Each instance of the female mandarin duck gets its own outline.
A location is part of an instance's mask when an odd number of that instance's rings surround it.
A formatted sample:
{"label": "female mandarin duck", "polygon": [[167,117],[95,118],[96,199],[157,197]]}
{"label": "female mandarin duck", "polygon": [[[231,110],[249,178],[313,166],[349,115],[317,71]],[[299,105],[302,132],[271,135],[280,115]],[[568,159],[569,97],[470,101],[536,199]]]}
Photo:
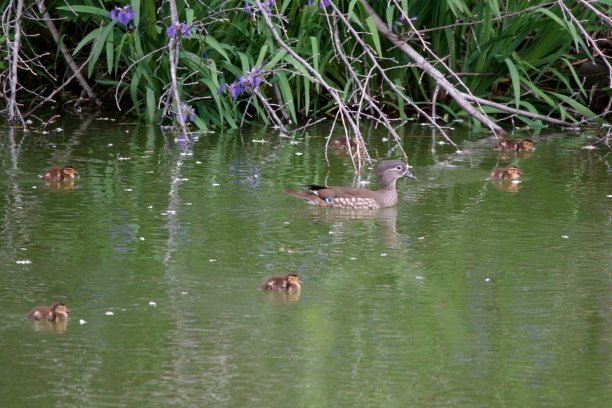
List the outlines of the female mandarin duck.
{"label": "female mandarin duck", "polygon": [[38,306],[33,309],[27,314],[27,318],[31,320],[56,322],[62,322],[67,320],[69,311],[64,303],[54,303],[51,307],[43,306]]}
{"label": "female mandarin duck", "polygon": [[497,168],[492,171],[489,177],[490,180],[515,180],[519,178],[522,173],[520,169],[516,166],[512,165],[510,166]]}
{"label": "female mandarin duck", "polygon": [[300,291],[302,283],[297,274],[290,273],[284,276],[276,276],[268,278],[259,288],[260,290],[271,291],[290,291],[295,292]]}
{"label": "female mandarin duck", "polygon": [[401,161],[396,160],[382,161],[375,172],[381,188],[377,192],[363,188],[339,187],[332,187],[313,185],[308,185],[304,186],[311,192],[301,192],[290,190],[286,190],[287,194],[304,200],[311,204],[320,206],[355,209],[376,209],[396,206],[398,201],[398,197],[396,189],[396,180],[402,177],[417,179],[408,169],[407,165]]}
{"label": "female mandarin duck", "polygon": [[534,143],[531,139],[518,139],[520,140],[512,139],[508,139],[502,138],[497,141],[495,149],[502,151],[531,151],[535,150]]}
{"label": "female mandarin duck", "polygon": [[72,181],[79,174],[74,167],[70,165],[66,165],[62,167],[52,167],[46,170],[42,177],[44,181],[58,182],[67,181]]}

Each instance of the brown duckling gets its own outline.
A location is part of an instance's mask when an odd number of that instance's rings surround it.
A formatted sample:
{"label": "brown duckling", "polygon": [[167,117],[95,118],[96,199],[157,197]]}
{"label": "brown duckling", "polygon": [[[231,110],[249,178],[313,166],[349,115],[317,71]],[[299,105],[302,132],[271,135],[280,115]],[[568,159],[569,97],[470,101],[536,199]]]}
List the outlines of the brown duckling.
{"label": "brown duckling", "polygon": [[295,292],[300,291],[302,282],[300,280],[298,275],[291,273],[284,276],[276,276],[268,278],[259,288],[259,290],[272,291],[290,291]]}
{"label": "brown duckling", "polygon": [[330,144],[331,147],[339,150],[344,149],[348,150],[357,147],[357,139],[355,138],[349,138],[347,142],[347,137],[342,136],[344,137],[339,137],[333,140]]}
{"label": "brown duckling", "polygon": [[520,169],[516,166],[512,165],[510,166],[497,168],[492,171],[489,177],[490,180],[515,180],[519,178],[522,173]]}
{"label": "brown duckling", "polygon": [[66,165],[62,167],[57,166],[49,168],[45,172],[42,176],[42,179],[45,181],[59,182],[66,181],[71,181],[75,179],[78,173],[74,167],[70,165]]}
{"label": "brown duckling", "polygon": [[31,320],[55,322],[62,322],[67,320],[69,311],[64,303],[54,303],[51,307],[43,306],[38,306],[33,309],[27,314],[27,318]]}
{"label": "brown duckling", "polygon": [[495,149],[502,151],[530,151],[534,150],[534,142],[529,139],[512,139],[502,138],[497,141]]}

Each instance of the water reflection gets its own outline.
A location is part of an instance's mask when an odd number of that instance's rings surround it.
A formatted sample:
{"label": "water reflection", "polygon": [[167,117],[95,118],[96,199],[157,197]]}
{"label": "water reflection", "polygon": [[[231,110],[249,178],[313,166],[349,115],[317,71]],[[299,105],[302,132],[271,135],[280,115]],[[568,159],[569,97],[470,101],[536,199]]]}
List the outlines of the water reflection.
{"label": "water reflection", "polygon": [[35,332],[46,332],[63,333],[67,330],[68,324],[68,320],[61,321],[56,321],[52,322],[48,321],[32,321],[32,327]]}
{"label": "water reflection", "polygon": [[330,230],[335,234],[342,234],[344,229],[344,224],[353,225],[356,221],[370,223],[374,226],[375,237],[369,237],[369,240],[376,240],[391,248],[396,248],[402,246],[406,238],[397,232],[396,228],[398,212],[398,207],[392,207],[375,210],[343,209],[341,208],[316,208],[318,218],[320,222],[331,226]]}
{"label": "water reflection", "polygon": [[495,188],[499,190],[508,192],[515,193],[519,191],[521,187],[521,182],[517,180],[492,180],[491,183],[493,184]]}
{"label": "water reflection", "polygon": [[[10,131],[2,148],[5,177],[1,179],[0,307],[5,313],[0,332],[0,365],[11,373],[0,378],[0,391],[5,406],[142,406],[154,398],[157,405],[234,407],[337,406],[488,406],[502,400],[510,405],[550,408],[565,404],[580,406],[586,393],[594,406],[604,406],[609,399],[609,318],[609,297],[610,251],[609,171],[605,153],[578,150],[576,138],[559,135],[541,144],[529,159],[516,155],[530,180],[519,194],[500,194],[522,186],[482,180],[499,160],[488,139],[463,142],[460,153],[438,144],[432,154],[430,139],[402,130],[419,182],[399,184],[399,205],[376,211],[310,207],[283,195],[283,187],[333,177],[334,184],[349,185],[354,175],[348,155],[331,155],[326,163],[323,132],[299,138],[299,144],[276,142],[273,133],[244,134],[244,143],[232,132],[204,137],[188,151],[175,150],[173,142],[158,135],[156,129],[94,121],[77,130],[35,139]],[[24,302],[53,298],[67,299],[87,325],[29,322],[23,318]],[[57,194],[39,182],[40,162],[75,162],[84,172],[71,194]],[[306,282],[300,293],[257,292],[256,287],[267,276],[298,270]],[[395,153],[373,131],[371,149],[384,159]],[[248,143],[265,137],[269,144]]]}
{"label": "water reflection", "polygon": [[50,181],[45,181],[45,185],[50,191],[65,192],[69,192],[73,191],[76,187],[76,183],[72,180],[70,181],[60,181],[56,182]]}

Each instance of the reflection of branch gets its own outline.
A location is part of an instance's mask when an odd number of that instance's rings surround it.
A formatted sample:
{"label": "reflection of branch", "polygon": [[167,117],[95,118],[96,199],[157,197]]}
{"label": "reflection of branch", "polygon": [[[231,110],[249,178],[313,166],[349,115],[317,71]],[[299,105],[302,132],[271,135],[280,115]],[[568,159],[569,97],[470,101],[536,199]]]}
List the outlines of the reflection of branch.
{"label": "reflection of branch", "polygon": [[[12,47],[12,54],[9,60],[9,66],[10,72],[9,76],[10,88],[10,92],[8,100],[8,121],[13,122],[18,118],[23,124],[23,118],[20,113],[16,100],[17,94],[18,68],[21,37],[21,21],[23,14],[24,3],[23,0],[17,0],[17,6],[16,15],[14,23],[14,38],[12,44],[10,41],[10,37],[9,32],[5,34],[9,51]],[[13,7],[12,1],[10,1],[6,10],[3,14],[3,22],[7,22],[6,29],[10,26],[10,11]]]}
{"label": "reflection of branch", "polygon": [[360,0],[365,9],[367,14],[372,18],[376,26],[377,30],[381,33],[390,41],[418,65],[418,67],[427,73],[448,93],[457,103],[461,107],[471,115],[493,131],[496,135],[505,133],[501,127],[495,123],[487,116],[473,107],[468,101],[465,94],[459,91],[445,78],[443,74],[432,65],[428,61],[409,45],[403,41],[395,34],[388,29],[386,25],[372,8],[366,0]]}
{"label": "reflection of branch", "polygon": [[[90,99],[95,102],[97,106],[101,106],[101,102],[96,97],[93,91],[81,73],[81,70],[85,64],[80,67],[77,66],[64,42],[61,42],[60,47],[61,52],[65,60],[74,74],[73,77],[76,76],[79,83]],[[50,16],[45,7],[44,0],[36,0],[37,7],[42,15],[45,22],[56,44],[59,44],[59,34]]]}

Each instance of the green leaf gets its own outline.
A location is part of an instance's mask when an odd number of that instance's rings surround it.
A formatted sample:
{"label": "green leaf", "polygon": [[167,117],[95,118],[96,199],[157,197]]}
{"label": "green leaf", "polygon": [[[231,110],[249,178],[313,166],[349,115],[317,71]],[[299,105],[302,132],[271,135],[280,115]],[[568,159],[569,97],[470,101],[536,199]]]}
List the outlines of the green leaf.
{"label": "green leaf", "polygon": [[73,5],[71,6],[63,6],[57,7],[57,9],[76,13],[79,15],[83,14],[87,14],[98,15],[103,17],[110,18],[110,12],[105,9],[95,7],[82,5]]}
{"label": "green leaf", "polygon": [[265,65],[264,70],[271,70],[275,67],[277,63],[287,55],[287,51],[283,49],[283,50],[280,51],[275,53],[274,57]]}
{"label": "green leaf", "polygon": [[285,73],[281,71],[277,76],[279,80],[278,84],[285,104],[288,109],[294,123],[297,123],[297,117],[293,100],[293,96],[292,91]]}
{"label": "green leaf", "polygon": [[383,55],[378,31],[372,18],[368,17],[365,21],[370,31],[371,36],[372,34],[372,39],[378,56],[382,57]]}
{"label": "green leaf", "polygon": [[257,61],[255,65],[258,66],[259,66],[262,64],[267,52],[269,46],[267,45],[269,44],[265,44],[261,49],[259,53],[259,55]]}
{"label": "green leaf", "polygon": [[576,101],[572,98],[562,94],[552,92],[550,93],[556,96],[565,103],[571,107],[577,112],[588,120],[592,120],[598,122],[602,122],[601,118],[596,117],[598,116],[585,106],[580,103]]}
{"label": "green leaf", "polygon": [[[100,30],[101,29],[97,28],[93,30],[82,39],[77,45],[74,50],[72,54],[74,56],[76,56],[81,49],[82,48],[87,44],[97,38]],[[112,25],[115,23],[113,22],[110,24]]]}
{"label": "green leaf", "polygon": [[520,101],[520,79],[517,68],[514,64],[508,57],[504,59],[509,70],[512,82],[515,102],[516,107],[518,108]]}
{"label": "green leaf", "polygon": [[318,72],[320,72],[319,66],[319,62],[320,54],[319,45],[316,37],[312,36],[310,38],[311,46],[311,50],[313,58],[313,68]]}
{"label": "green leaf", "polygon": [[212,48],[218,52],[228,63],[231,62],[229,57],[227,54],[216,39],[210,35],[206,35],[205,39],[205,43]]}
{"label": "green leaf", "polygon": [[109,24],[101,30],[100,35],[96,40],[94,44],[94,47],[92,51],[88,69],[88,76],[92,77],[91,76],[94,69],[97,63],[99,57],[101,53],[104,48],[105,43],[110,33],[114,26],[114,24]]}
{"label": "green leaf", "polygon": [[157,105],[154,90],[148,86],[146,88],[146,101],[147,115],[147,119],[149,123],[153,123],[155,119],[157,109]]}
{"label": "green leaf", "polygon": [[112,41],[107,41],[105,45],[106,45],[106,50],[107,68],[109,75],[112,71],[113,66],[114,50],[114,45]]}
{"label": "green leaf", "polygon": [[572,75],[576,84],[578,85],[583,96],[587,97],[587,93],[583,86],[582,82],[579,77],[574,67],[570,62],[570,61],[565,58],[561,58],[561,60],[565,63]]}
{"label": "green leaf", "polygon": [[134,26],[137,27],[139,26],[140,14],[140,0],[131,0],[131,6],[134,11]]}
{"label": "green leaf", "polygon": [[194,9],[190,8],[186,8],[185,11],[186,19],[186,23],[187,25],[191,25],[193,21],[194,13]]}

